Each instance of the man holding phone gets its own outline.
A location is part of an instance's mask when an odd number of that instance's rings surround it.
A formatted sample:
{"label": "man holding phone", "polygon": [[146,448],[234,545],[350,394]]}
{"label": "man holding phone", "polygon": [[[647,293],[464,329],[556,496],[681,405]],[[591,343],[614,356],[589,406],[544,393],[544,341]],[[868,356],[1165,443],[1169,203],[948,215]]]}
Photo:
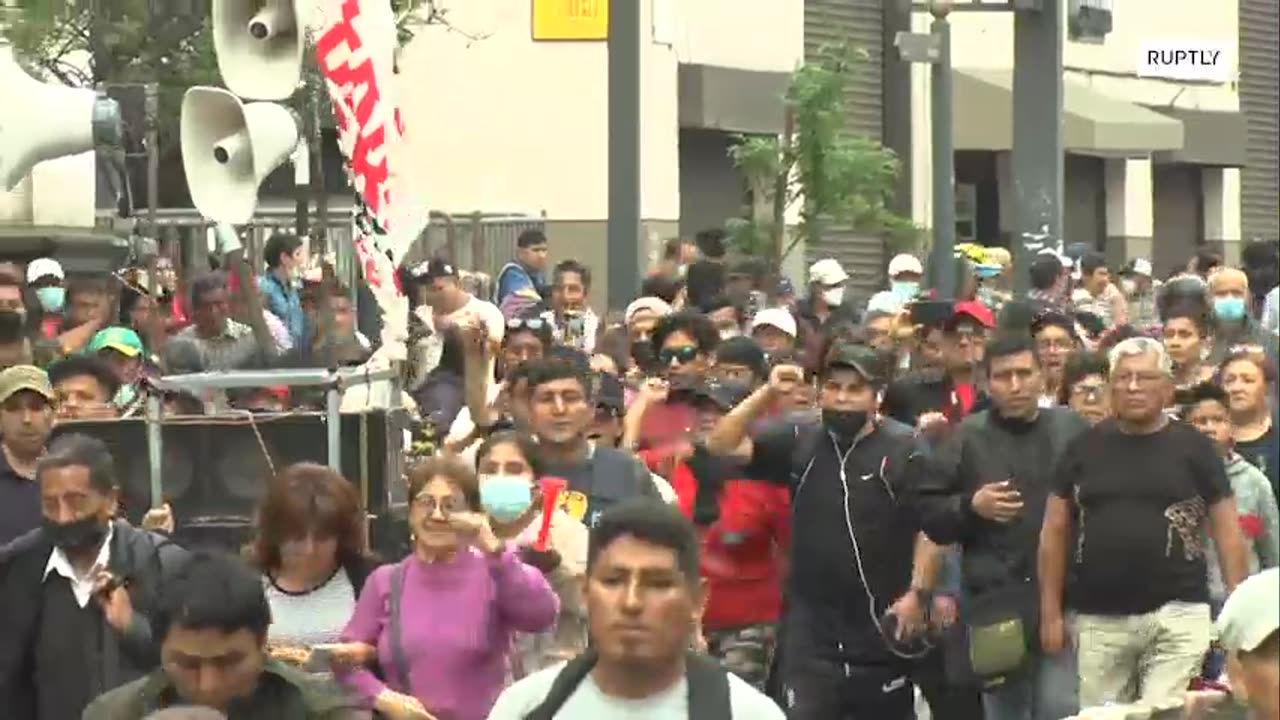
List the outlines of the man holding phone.
{"label": "man holding phone", "polygon": [[[960,545],[966,628],[948,639],[948,646],[967,643],[967,647],[948,647],[947,660],[957,660],[949,670],[983,687],[986,719],[1056,720],[1076,714],[1073,653],[1043,656],[1039,653],[1035,573],[1039,533],[1056,458],[1069,441],[1088,427],[1084,420],[1067,408],[1039,408],[1044,379],[1033,339],[1023,334],[998,337],[986,346],[986,383],[993,407],[963,419],[933,455],[937,471],[927,474],[921,493],[923,529],[935,543]],[[1026,659],[1015,667],[999,668],[981,662],[987,649],[980,638],[983,625],[1009,619],[1024,626],[1022,654]]]}

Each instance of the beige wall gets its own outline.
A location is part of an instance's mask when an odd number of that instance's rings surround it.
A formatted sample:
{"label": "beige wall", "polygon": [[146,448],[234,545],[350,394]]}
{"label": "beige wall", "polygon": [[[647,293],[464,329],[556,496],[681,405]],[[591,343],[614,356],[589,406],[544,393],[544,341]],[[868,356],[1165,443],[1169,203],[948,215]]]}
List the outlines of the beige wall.
{"label": "beige wall", "polygon": [[[607,56],[604,42],[532,42],[530,0],[470,0],[450,5],[450,23],[482,39],[472,41],[441,26],[424,26],[402,54],[399,95],[407,130],[408,148],[414,167],[408,182],[433,210],[465,212],[477,209],[547,215],[557,219],[597,219],[607,216]],[[644,41],[642,128],[642,214],[648,218],[677,219],[679,206],[677,154],[676,57],[672,47],[655,43]]]}
{"label": "beige wall", "polygon": [[[1064,48],[1064,65],[1070,75],[1087,80],[1096,90],[1140,103],[1158,105],[1176,104],[1180,108],[1215,110],[1238,110],[1238,98],[1233,84],[1195,85],[1166,80],[1136,77],[1140,48],[1144,42],[1184,39],[1221,42],[1235,49],[1237,42],[1237,4],[1226,0],[1207,2],[1200,0],[1125,0],[1113,4],[1113,30],[1101,45],[1066,41]],[[957,67],[1011,67],[1013,60],[1013,15],[1009,13],[972,13],[956,12],[951,14],[953,63]],[[1092,74],[1091,70],[1107,71],[1108,75]],[[1114,77],[1114,73],[1129,74],[1134,77]],[[1064,14],[1067,3],[1061,2]]]}
{"label": "beige wall", "polygon": [[713,65],[761,71],[790,72],[802,60],[804,48],[804,0],[658,0],[676,6],[676,53],[681,63]]}
{"label": "beige wall", "polygon": [[[1239,111],[1239,101],[1235,83],[1193,84],[1178,81],[1137,77],[1139,51],[1143,42],[1186,39],[1224,43],[1233,48],[1237,42],[1237,4],[1233,2],[1203,2],[1199,0],[1126,0],[1113,4],[1113,29],[1102,44],[1064,42],[1064,64],[1069,78],[1086,83],[1096,91],[1140,104],[1217,111]],[[1154,209],[1150,158],[1109,159],[1106,184],[1108,250],[1114,252],[1113,263],[1139,255],[1150,257]],[[972,13],[956,12],[951,14],[953,65],[959,68],[1010,68],[1013,61],[1013,14],[989,12]],[[913,219],[928,227],[931,223],[931,161],[929,89],[930,66],[912,66]],[[1203,168],[1206,214],[1205,239],[1221,243],[1229,254],[1240,239],[1238,171]],[[1001,225],[1013,224],[1012,178],[1007,156],[997,159],[1001,196]],[[927,33],[930,18],[923,12],[913,16],[913,31]]]}

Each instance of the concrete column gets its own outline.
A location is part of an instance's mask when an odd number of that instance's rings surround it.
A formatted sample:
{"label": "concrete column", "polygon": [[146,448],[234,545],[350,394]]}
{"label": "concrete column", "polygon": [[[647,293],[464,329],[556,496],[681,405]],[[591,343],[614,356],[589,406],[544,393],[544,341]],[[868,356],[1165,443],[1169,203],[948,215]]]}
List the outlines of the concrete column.
{"label": "concrete column", "polygon": [[1151,260],[1153,252],[1153,200],[1152,164],[1150,159],[1120,159],[1105,159],[1106,223],[1107,240],[1106,252],[1109,265],[1118,266],[1137,256]]}
{"label": "concrete column", "polygon": [[1238,168],[1205,167],[1200,170],[1203,202],[1203,235],[1206,245],[1220,252],[1226,264],[1235,266],[1239,261],[1242,236],[1239,210],[1240,172]]}
{"label": "concrete column", "polygon": [[995,153],[996,159],[996,173],[999,225],[998,230],[1000,238],[1011,238],[1017,225],[1017,219],[1015,195],[1015,187],[1013,178],[1012,153],[1007,151],[1000,151]]}

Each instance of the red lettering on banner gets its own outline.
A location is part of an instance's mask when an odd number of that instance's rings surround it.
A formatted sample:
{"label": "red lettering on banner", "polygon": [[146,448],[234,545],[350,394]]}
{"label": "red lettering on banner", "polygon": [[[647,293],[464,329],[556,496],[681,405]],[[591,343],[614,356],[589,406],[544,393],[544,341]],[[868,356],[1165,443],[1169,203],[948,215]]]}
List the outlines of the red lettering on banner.
{"label": "red lettering on banner", "polygon": [[[383,215],[384,205],[389,203],[389,166],[386,152],[376,164],[371,158],[386,144],[385,126],[381,123],[375,130],[369,127],[382,98],[372,60],[366,59],[353,67],[350,60],[331,68],[326,58],[344,45],[351,56],[364,47],[353,21],[360,13],[358,0],[346,0],[343,4],[343,20],[330,27],[317,39],[317,52],[322,60],[322,68],[335,88],[334,99],[339,106],[338,119],[340,130],[354,132],[355,138],[350,159],[353,171],[368,209],[379,221],[385,231],[389,229]],[[400,127],[398,109],[393,118]]]}

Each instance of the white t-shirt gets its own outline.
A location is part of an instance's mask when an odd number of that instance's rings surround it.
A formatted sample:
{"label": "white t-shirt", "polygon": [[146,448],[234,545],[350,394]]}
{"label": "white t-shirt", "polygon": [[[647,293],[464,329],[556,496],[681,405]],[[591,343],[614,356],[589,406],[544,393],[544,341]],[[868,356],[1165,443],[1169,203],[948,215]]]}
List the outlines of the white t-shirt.
{"label": "white t-shirt", "polygon": [[[622,699],[606,695],[589,674],[555,715],[556,720],[688,720],[687,681],[683,678],[669,689],[643,700]],[[528,676],[509,687],[502,693],[488,716],[488,720],[522,720],[545,700],[557,675],[563,667],[561,663]],[[773,701],[739,678],[729,674],[731,711],[733,720],[784,720],[784,714]]]}

